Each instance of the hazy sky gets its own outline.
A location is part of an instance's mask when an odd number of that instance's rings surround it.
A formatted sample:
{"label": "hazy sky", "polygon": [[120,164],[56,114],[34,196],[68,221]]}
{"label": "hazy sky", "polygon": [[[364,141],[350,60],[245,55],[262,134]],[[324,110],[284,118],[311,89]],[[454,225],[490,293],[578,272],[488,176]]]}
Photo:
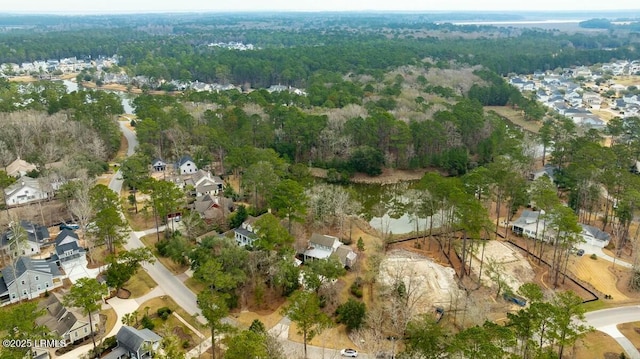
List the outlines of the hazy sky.
{"label": "hazy sky", "polygon": [[640,1],[636,0],[533,0],[378,0],[185,0],[181,1],[173,0],[15,0],[4,0],[0,12],[59,13],[100,13],[188,11],[267,11],[271,10],[284,11],[348,11],[381,10],[409,11],[480,10],[490,11],[501,10],[607,10],[640,9]]}

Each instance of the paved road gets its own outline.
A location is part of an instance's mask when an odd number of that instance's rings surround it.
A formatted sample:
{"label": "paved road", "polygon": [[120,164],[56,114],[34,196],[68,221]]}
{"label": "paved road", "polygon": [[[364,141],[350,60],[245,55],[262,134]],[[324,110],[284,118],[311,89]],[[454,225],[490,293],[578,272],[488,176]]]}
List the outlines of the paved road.
{"label": "paved road", "polygon": [[616,327],[619,324],[630,322],[640,321],[640,305],[621,307],[590,312],[585,314],[587,324],[592,326],[597,330],[604,332],[614,338],[622,347],[625,351],[629,359],[640,359],[640,353],[636,347],[625,337],[622,334]]}

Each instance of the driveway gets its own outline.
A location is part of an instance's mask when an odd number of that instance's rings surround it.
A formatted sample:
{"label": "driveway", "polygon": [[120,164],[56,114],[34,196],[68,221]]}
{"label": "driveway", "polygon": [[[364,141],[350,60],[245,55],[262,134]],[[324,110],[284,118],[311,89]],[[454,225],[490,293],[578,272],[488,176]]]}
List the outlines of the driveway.
{"label": "driveway", "polygon": [[630,322],[640,321],[640,306],[638,305],[632,306],[620,307],[596,311],[590,312],[585,314],[587,324],[593,327],[597,330],[601,331],[611,336],[620,344],[625,351],[628,358],[635,359],[640,359],[640,353],[636,348],[616,327],[619,324]]}
{"label": "driveway", "polygon": [[632,268],[633,266],[632,264],[624,261],[618,258],[614,258],[603,252],[602,248],[584,243],[577,244],[577,248],[582,249],[585,251],[584,255],[587,256],[594,254],[600,259],[603,259],[610,262],[615,262],[615,265],[619,265],[626,268]]}

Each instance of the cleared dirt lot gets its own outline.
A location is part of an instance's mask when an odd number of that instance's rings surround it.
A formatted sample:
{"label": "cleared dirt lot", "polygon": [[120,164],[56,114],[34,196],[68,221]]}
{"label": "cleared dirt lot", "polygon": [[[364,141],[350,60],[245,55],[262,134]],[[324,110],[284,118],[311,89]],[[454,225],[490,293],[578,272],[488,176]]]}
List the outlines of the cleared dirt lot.
{"label": "cleared dirt lot", "polygon": [[453,268],[443,266],[424,256],[404,250],[395,250],[387,253],[386,258],[382,261],[380,269],[380,283],[390,286],[394,286],[400,281],[404,282],[407,292],[410,297],[409,301],[415,303],[416,314],[432,311],[434,307],[442,307],[446,310],[451,309],[456,298],[464,297],[464,292],[458,286]]}

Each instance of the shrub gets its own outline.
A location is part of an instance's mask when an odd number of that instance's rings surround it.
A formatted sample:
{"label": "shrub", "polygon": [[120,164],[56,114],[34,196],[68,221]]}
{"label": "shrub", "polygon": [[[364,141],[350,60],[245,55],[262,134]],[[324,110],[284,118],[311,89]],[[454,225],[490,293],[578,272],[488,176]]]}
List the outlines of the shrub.
{"label": "shrub", "polygon": [[182,343],[182,348],[185,349],[189,348],[190,344],[189,340],[184,340]]}
{"label": "shrub", "polygon": [[352,298],[349,298],[348,301],[342,304],[337,308],[336,313],[338,322],[343,323],[346,325],[348,331],[360,328],[364,321],[366,314],[366,309],[365,304]]}
{"label": "shrub", "polygon": [[357,277],[353,284],[351,285],[350,290],[351,293],[358,298],[362,298],[363,294],[363,289],[362,291],[363,283],[362,279],[361,277]]}
{"label": "shrub", "polygon": [[167,320],[172,311],[170,308],[166,307],[162,307],[157,310],[158,317],[159,317],[163,320]]}
{"label": "shrub", "polygon": [[152,330],[154,329],[155,325],[151,319],[148,315],[144,315],[141,321],[141,323],[143,327],[144,328]]}
{"label": "shrub", "polygon": [[595,253],[591,255],[590,258],[593,260],[597,260],[597,256]]}

